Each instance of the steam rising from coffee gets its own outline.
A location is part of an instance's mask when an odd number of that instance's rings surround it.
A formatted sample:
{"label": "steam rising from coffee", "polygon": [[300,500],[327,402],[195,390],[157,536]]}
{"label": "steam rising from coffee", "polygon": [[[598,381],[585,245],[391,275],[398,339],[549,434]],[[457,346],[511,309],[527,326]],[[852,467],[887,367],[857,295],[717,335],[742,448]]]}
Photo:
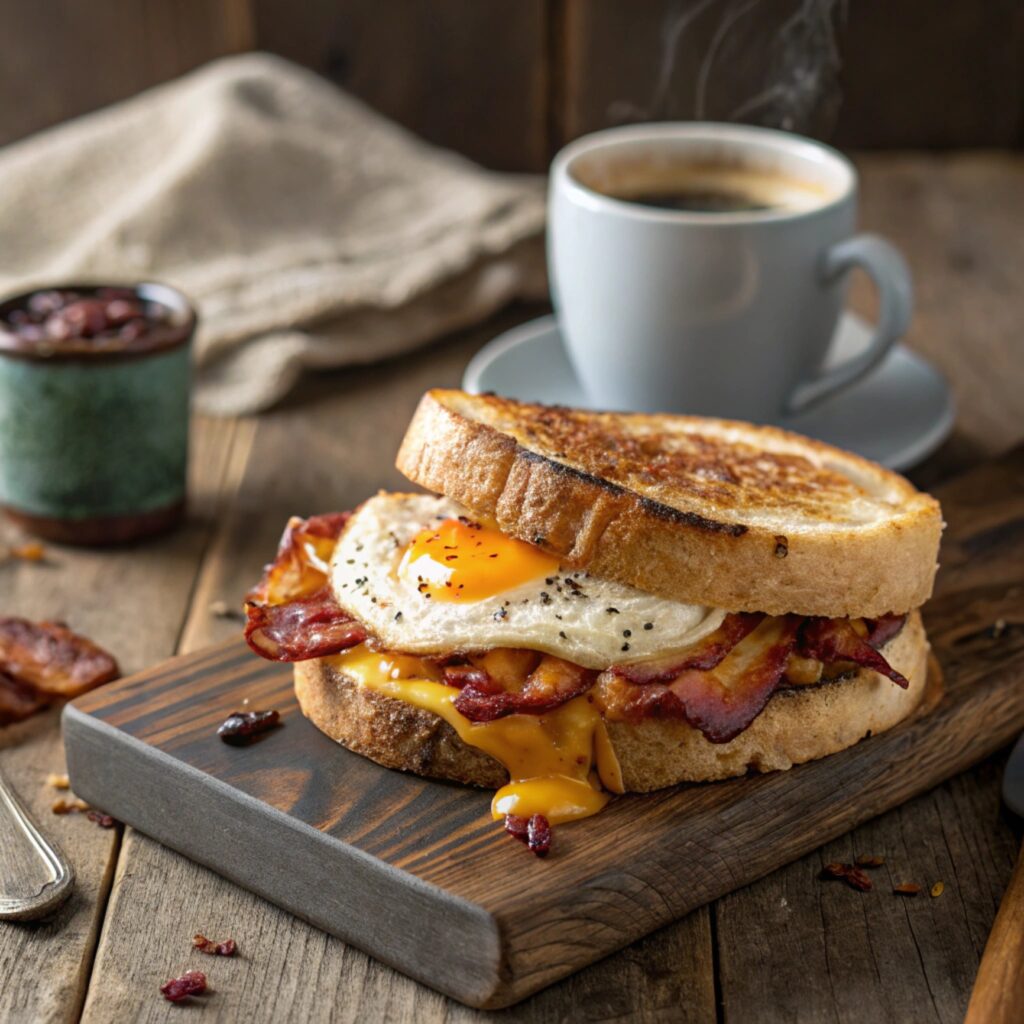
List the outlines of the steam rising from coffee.
{"label": "steam rising from coffee", "polygon": [[672,5],[661,32],[661,52],[652,99],[647,107],[624,102],[612,104],[608,114],[613,122],[691,118],[701,120],[739,121],[821,136],[831,132],[840,104],[838,76],[841,65],[835,29],[846,17],[846,0],[690,0]]}

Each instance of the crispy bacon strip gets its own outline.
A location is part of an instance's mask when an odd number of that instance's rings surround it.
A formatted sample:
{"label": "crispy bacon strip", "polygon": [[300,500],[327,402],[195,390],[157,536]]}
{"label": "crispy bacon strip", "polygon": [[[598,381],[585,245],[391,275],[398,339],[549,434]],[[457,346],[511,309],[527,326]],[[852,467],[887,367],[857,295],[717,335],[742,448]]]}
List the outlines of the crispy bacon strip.
{"label": "crispy bacon strip", "polygon": [[111,655],[88,639],[73,632],[61,623],[44,621],[38,623],[15,617],[0,618],[0,670],[36,691],[43,697],[72,698],[119,676],[118,664]]}
{"label": "crispy bacon strip", "polygon": [[667,683],[688,670],[710,670],[719,664],[739,642],[756,628],[765,617],[762,613],[728,613],[718,629],[704,637],[690,648],[667,657],[612,667],[611,672],[635,684]]}
{"label": "crispy bacon strip", "polygon": [[874,620],[866,620],[869,627],[867,642],[873,647],[878,650],[902,631],[907,619],[907,615],[889,614]]}
{"label": "crispy bacon strip", "polygon": [[266,566],[260,583],[245,597],[246,618],[245,638],[253,651],[270,660],[293,662],[334,654],[364,641],[367,636],[365,629],[337,604],[328,581],[330,557],[351,512],[321,514],[305,519],[293,516],[286,526],[274,561]]}
{"label": "crispy bacon strip", "polygon": [[326,583],[330,559],[338,538],[351,515],[350,512],[320,514],[306,519],[291,517],[282,535],[274,561],[265,566],[262,580],[247,596],[245,600],[262,604],[279,604],[314,593]]}
{"label": "crispy bacon strip", "polygon": [[451,685],[461,685],[461,692],[454,702],[455,709],[473,722],[487,722],[516,713],[541,714],[553,710],[586,691],[593,685],[599,673],[552,656],[544,656],[535,670],[528,676],[522,690],[506,691],[482,669],[468,666],[451,667],[445,670],[445,680]]}
{"label": "crispy bacon strip", "polygon": [[648,716],[681,717],[715,744],[728,742],[744,731],[763,709],[781,681],[788,657],[796,644],[801,620],[796,615],[765,619],[749,636],[741,640],[712,670],[688,669],[669,682],[630,687],[620,710],[624,717],[635,720]]}
{"label": "crispy bacon strip", "polygon": [[250,600],[245,605],[247,620],[244,638],[256,653],[269,660],[291,662],[311,659],[337,653],[365,641],[367,634],[363,626],[337,605],[329,586],[325,584],[318,590],[304,597],[278,604],[265,604]]}
{"label": "crispy bacon strip", "polygon": [[[905,690],[909,685],[908,680],[889,665],[887,661],[871,644],[876,635],[888,639],[886,632],[894,629],[890,636],[899,631],[887,618],[878,621],[867,638],[860,637],[849,619],[807,618],[800,630],[799,653],[803,656],[817,659],[827,664],[838,661],[848,661],[883,674]],[[878,627],[885,620],[885,627]]]}

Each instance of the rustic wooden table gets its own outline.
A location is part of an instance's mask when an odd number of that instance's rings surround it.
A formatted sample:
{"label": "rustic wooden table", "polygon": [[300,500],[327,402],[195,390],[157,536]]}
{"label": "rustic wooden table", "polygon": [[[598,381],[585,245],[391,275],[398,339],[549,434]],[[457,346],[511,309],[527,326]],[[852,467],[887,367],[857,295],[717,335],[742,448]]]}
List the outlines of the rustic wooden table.
{"label": "rustic wooden table", "polygon": [[[998,800],[1000,756],[505,1012],[515,1020],[830,1021],[960,1021],[987,935],[1016,855],[1017,840]],[[463,1021],[483,1016],[426,989],[129,829],[103,831],[81,816],[54,817],[45,776],[64,767],[56,712],[0,731],[0,765],[74,862],[79,884],[70,902],[53,919],[32,925],[0,924],[0,1022],[173,1020],[183,1012],[160,998],[158,985],[193,964],[192,933],[236,937],[242,950],[238,959],[203,961],[215,993],[204,1002],[203,1019],[269,1021]],[[272,551],[287,515],[350,506],[376,489],[402,483],[391,461],[415,401],[427,386],[457,383],[468,357],[495,332],[540,311],[520,309],[405,360],[312,379],[283,407],[257,419],[195,422],[191,518],[184,529],[155,543],[111,552],[52,549],[45,563],[3,565],[3,612],[67,620],[116,652],[126,673],[228,636],[240,626],[210,610],[217,601],[234,607]],[[916,276],[918,309],[909,343],[938,363],[953,383],[960,411],[955,435],[911,476],[925,487],[1024,439],[1024,302],[1018,280],[1024,257],[1024,159],[996,154],[947,156],[864,157],[864,227],[888,235],[906,251]],[[822,864],[862,853],[883,855],[891,878],[946,883],[940,898],[876,899],[816,879]],[[867,290],[857,287],[854,304],[869,309]]]}

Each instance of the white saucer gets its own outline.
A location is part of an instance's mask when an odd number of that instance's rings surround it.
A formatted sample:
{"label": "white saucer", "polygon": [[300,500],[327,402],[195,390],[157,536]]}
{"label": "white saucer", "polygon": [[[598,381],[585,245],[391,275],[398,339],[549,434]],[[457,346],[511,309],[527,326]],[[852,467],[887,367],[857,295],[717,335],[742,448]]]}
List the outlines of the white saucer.
{"label": "white saucer", "polygon": [[[908,469],[934,451],[950,433],[954,420],[954,404],[945,378],[929,363],[900,343],[874,373],[814,410],[779,421],[779,425],[855,452],[896,470]],[[494,339],[472,358],[463,376],[463,388],[473,394],[488,391],[523,400],[585,408],[590,407],[565,352],[554,315],[524,323]],[[863,348],[870,337],[870,327],[855,314],[845,313],[840,323],[830,361],[842,361]]]}

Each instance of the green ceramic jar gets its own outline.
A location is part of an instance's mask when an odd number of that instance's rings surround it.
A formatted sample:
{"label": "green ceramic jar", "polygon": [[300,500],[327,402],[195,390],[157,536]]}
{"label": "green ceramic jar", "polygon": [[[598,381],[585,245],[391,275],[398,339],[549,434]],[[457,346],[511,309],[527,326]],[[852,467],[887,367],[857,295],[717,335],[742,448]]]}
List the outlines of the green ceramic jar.
{"label": "green ceramic jar", "polygon": [[[67,543],[98,544],[131,540],[169,528],[181,519],[185,506],[189,417],[190,351],[197,318],[191,305],[180,292],[160,284],[150,283],[124,288],[68,285],[54,290],[22,294],[0,304],[0,501],[8,515],[41,537]],[[124,309],[149,309],[152,319],[139,317],[89,337],[53,337],[55,325],[32,307],[44,308],[46,296],[70,293],[90,301],[77,303],[89,315],[90,305],[101,310],[118,296],[131,297]]]}

